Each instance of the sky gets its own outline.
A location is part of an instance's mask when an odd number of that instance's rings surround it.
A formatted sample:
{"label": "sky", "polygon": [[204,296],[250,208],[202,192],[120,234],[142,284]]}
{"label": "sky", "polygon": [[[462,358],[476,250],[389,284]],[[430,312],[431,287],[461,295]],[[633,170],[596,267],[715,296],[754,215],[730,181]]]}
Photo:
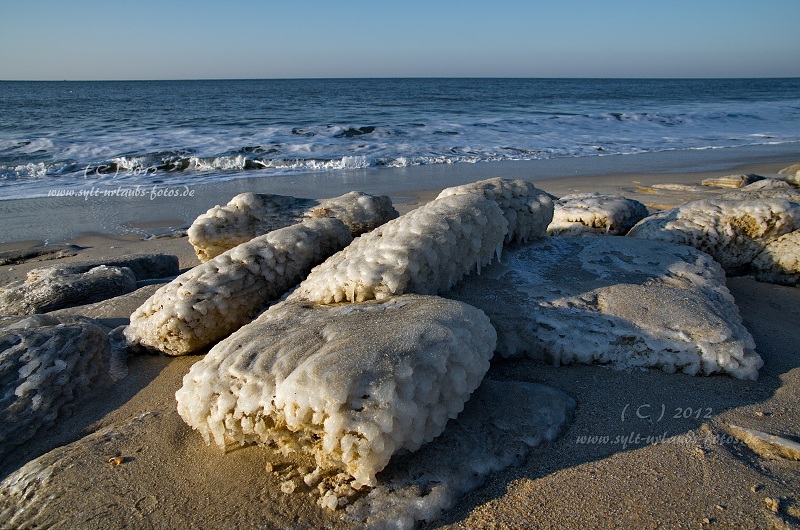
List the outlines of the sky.
{"label": "sky", "polygon": [[172,0],[0,0],[0,80],[70,80],[364,77],[800,77],[800,0],[405,0],[245,0],[180,2]]}

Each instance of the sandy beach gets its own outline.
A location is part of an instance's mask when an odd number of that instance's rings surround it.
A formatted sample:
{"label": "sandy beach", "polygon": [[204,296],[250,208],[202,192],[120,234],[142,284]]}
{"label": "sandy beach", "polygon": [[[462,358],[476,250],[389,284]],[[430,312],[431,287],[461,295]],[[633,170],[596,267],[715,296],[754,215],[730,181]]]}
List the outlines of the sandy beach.
{"label": "sandy beach", "polygon": [[[727,286],[764,362],[757,381],[744,381],[723,375],[695,376],[651,370],[622,371],[595,365],[553,366],[532,360],[494,361],[486,379],[540,383],[559,389],[578,401],[574,419],[557,440],[535,447],[520,465],[490,475],[483,485],[460,498],[457,505],[422,528],[800,528],[800,461],[762,455],[733,435],[734,425],[800,441],[800,348],[795,341],[800,308],[798,288],[756,282],[751,276],[727,279]],[[227,452],[208,445],[176,413],[175,393],[187,372],[202,356],[175,357],[140,355],[127,358],[127,377],[79,402],[72,413],[0,459],[0,479],[5,479],[36,458],[42,487],[31,491],[25,499],[0,495],[0,528],[352,528],[339,514],[317,506],[309,489],[283,493],[280,486],[292,469],[313,465],[310,459],[259,446],[229,447]],[[617,194],[643,202],[652,213],[696,199],[715,197],[728,190],[699,185],[704,178],[736,174],[776,175],[779,170],[800,161],[800,152],[787,148],[780,153],[761,154],[744,149],[729,157],[710,151],[679,155],[598,157],[571,163],[490,163],[350,172],[329,181],[322,176],[243,179],[194,189],[187,197],[131,197],[47,198],[0,201],[0,251],[21,250],[45,244],[74,245],[72,255],[56,259],[37,258],[0,267],[0,285],[19,279],[34,267],[142,253],[176,254],[183,272],[199,263],[184,231],[196,216],[246,190],[322,199],[354,190],[389,195],[401,215],[433,199],[445,187],[497,176],[526,179],[553,196],[592,191]],[[129,315],[159,287],[146,284],[128,295],[56,312],[95,318],[109,330],[128,323]],[[108,460],[120,456],[119,466]]]}

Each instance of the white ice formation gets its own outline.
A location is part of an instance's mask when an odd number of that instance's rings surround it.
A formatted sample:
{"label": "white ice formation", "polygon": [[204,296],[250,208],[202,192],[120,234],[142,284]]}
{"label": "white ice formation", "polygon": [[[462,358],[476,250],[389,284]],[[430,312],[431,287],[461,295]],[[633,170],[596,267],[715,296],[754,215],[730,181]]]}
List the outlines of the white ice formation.
{"label": "white ice formation", "polygon": [[353,243],[315,268],[290,297],[319,303],[358,302],[374,299],[381,300],[403,293],[434,294],[449,287],[471,271],[487,264],[500,255],[508,224],[496,202],[474,193],[437,199],[355,239]]}
{"label": "white ice formation", "polygon": [[684,204],[674,209],[661,212],[644,219],[631,229],[628,235],[638,238],[660,240],[673,243],[692,246],[708,253],[726,269],[735,269],[749,264],[772,241],[787,233],[800,229],[800,204],[783,199],[749,199],[743,200],[705,199]]}
{"label": "white ice formation", "polygon": [[635,224],[648,215],[648,209],[640,202],[620,196],[594,193],[579,193],[565,196],[555,202],[555,207],[553,219],[547,229],[547,234],[561,236],[616,235],[625,235]]}
{"label": "white ice formation", "polygon": [[543,235],[552,215],[552,201],[548,195],[524,181],[493,179],[444,190],[438,198],[356,239],[352,244],[317,267],[289,298],[319,303],[358,302],[372,299],[383,300],[401,293],[435,294],[450,287],[467,274],[488,264],[496,257],[500,257],[504,241],[523,241]]}
{"label": "white ice formation", "polygon": [[503,262],[485,269],[480,276],[472,276],[444,295],[481,308],[490,318],[498,333],[498,353],[505,357],[525,356],[557,364],[598,362],[621,368],[656,367],[668,372],[682,371],[688,374],[727,373],[741,379],[756,379],[763,360],[755,352],[753,338],[743,325],[733,298],[727,289],[723,270],[709,256],[690,247],[630,238],[554,238],[506,252]]}
{"label": "white ice formation", "polygon": [[418,521],[432,521],[448,509],[465,493],[480,487],[489,475],[508,467],[521,465],[530,449],[556,438],[572,417],[576,404],[572,398],[553,388],[528,382],[484,380],[472,396],[459,416],[449,422],[443,434],[413,454],[399,456],[382,472],[379,485],[347,508],[347,518],[361,527],[374,528],[412,529]]}
{"label": "white ice formation", "polygon": [[263,234],[298,223],[307,218],[340,218],[349,228],[354,236],[373,229],[398,215],[388,196],[374,196],[355,191],[336,198],[316,200],[269,194],[244,193],[236,196],[224,206],[215,206],[197,218],[188,230],[189,239],[199,259],[204,262],[238,245]]}
{"label": "white ice formation", "polygon": [[457,195],[480,193],[486,198],[495,201],[501,209],[508,223],[508,232],[506,236],[506,242],[516,241],[524,242],[544,235],[547,227],[553,216],[553,198],[545,192],[536,188],[531,182],[515,179],[493,178],[464,185],[448,188],[440,193],[437,199]]}
{"label": "white ice formation", "polygon": [[0,315],[11,315],[43,313],[59,309],[96,302],[131,292],[136,288],[136,279],[133,272],[128,267],[113,267],[102,265],[87,269],[79,266],[62,265],[34,269],[28,272],[25,280],[17,281],[0,288]]}
{"label": "white ice formation", "polygon": [[[365,485],[375,485],[375,474],[385,467],[393,454],[404,449],[413,451],[442,433],[449,419],[456,417],[485,374],[495,348],[496,334],[487,317],[479,310],[462,303],[431,296],[403,295],[388,300],[320,307],[308,302],[284,301],[269,308],[261,316],[212,348],[205,358],[193,366],[176,394],[179,415],[208,441],[224,446],[229,442],[275,444],[285,452],[301,451],[315,456],[318,468],[306,481],[319,487],[323,506],[336,507],[337,497]],[[345,475],[350,484],[339,479],[321,482],[323,475]]]}
{"label": "white ice formation", "polygon": [[256,237],[186,272],[161,288],[130,316],[130,325],[124,332],[129,343],[158,350],[169,355],[182,355],[199,350],[228,335],[254,318],[269,302],[278,298],[299,282],[312,267],[348,244],[352,239],[351,232],[341,220],[333,218],[309,219],[309,220]]}
{"label": "white ice formation", "polygon": [[796,230],[769,243],[766,247],[753,261],[751,265],[756,279],[766,282],[795,286],[800,286],[800,230]]}
{"label": "white ice formation", "polygon": [[70,405],[96,385],[111,381],[113,364],[111,346],[105,331],[91,320],[67,316],[35,315],[10,326],[0,329],[0,440],[0,454],[31,439],[40,428],[50,426],[61,416],[68,414]]}

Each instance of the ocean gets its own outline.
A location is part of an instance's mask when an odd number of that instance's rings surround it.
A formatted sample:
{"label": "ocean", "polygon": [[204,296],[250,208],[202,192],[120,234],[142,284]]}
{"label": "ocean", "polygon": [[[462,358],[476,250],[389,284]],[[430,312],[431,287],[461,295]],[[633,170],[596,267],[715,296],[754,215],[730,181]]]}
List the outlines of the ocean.
{"label": "ocean", "polygon": [[0,199],[39,197],[92,186],[121,187],[142,184],[183,185],[246,177],[315,172],[330,173],[351,169],[598,156],[800,143],[800,79],[635,80],[585,79],[480,79],[323,79],[88,82],[0,82]]}

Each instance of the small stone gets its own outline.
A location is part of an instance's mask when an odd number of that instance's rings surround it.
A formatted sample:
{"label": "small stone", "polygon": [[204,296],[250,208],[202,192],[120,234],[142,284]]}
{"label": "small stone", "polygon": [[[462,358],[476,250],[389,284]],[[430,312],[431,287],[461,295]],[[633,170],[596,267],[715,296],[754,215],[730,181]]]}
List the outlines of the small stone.
{"label": "small stone", "polygon": [[265,471],[268,473],[272,473],[274,470],[273,464],[270,462],[268,462],[265,467]]}
{"label": "small stone", "polygon": [[764,500],[765,504],[766,504],[768,509],[774,513],[778,513],[780,508],[780,501],[779,499],[775,499],[768,497],[767,496]]}
{"label": "small stone", "polygon": [[715,504],[715,509],[716,509],[720,511],[725,511],[726,509],[726,507],[718,504],[716,506]]}
{"label": "small stone", "polygon": [[286,494],[290,494],[294,492],[296,488],[295,482],[291,480],[287,480],[281,483],[281,491]]}
{"label": "small stone", "polygon": [[763,489],[765,487],[761,484],[756,484],[750,487],[751,492],[755,493]]}
{"label": "small stone", "polygon": [[757,411],[753,414],[757,417],[763,417],[764,415],[764,413],[760,411]]}
{"label": "small stone", "polygon": [[703,518],[703,524],[707,525],[711,523],[711,519],[707,518]]}

